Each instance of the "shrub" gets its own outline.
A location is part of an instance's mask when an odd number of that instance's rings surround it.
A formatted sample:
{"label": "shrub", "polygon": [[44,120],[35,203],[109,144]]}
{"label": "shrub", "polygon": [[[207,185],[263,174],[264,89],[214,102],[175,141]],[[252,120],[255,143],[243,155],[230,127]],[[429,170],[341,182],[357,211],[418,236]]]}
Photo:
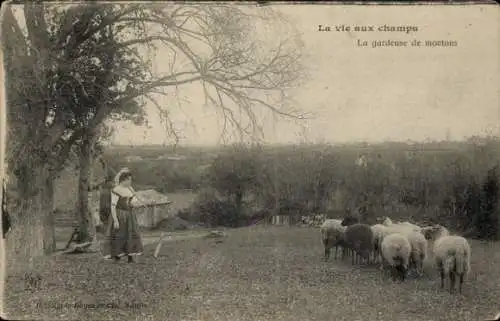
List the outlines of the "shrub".
{"label": "shrub", "polygon": [[177,216],[172,216],[174,217],[169,217],[164,219],[157,224],[153,229],[154,230],[171,231],[178,231],[185,230],[189,228],[189,226],[188,222]]}
{"label": "shrub", "polygon": [[244,225],[246,221],[246,217],[231,200],[221,198],[215,190],[211,189],[206,189],[201,191],[193,205],[191,207],[189,215],[191,219],[196,219],[205,226],[214,227],[220,226],[233,227],[238,227]]}

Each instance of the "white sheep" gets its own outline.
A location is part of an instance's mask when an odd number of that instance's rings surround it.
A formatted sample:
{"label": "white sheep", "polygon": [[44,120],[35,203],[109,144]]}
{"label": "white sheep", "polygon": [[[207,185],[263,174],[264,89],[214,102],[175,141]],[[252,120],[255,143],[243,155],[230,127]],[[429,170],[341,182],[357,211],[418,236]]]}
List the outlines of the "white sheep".
{"label": "white sheep", "polygon": [[441,289],[443,289],[446,276],[449,276],[449,292],[453,294],[457,275],[459,278],[459,293],[462,293],[462,287],[465,277],[470,271],[471,248],[467,240],[461,236],[449,235],[448,229],[438,226],[432,230],[434,241],[433,252],[436,265],[440,273],[441,283]]}
{"label": "white sheep", "polygon": [[420,226],[413,224],[409,222],[398,222],[396,225],[404,226],[410,228],[414,231],[417,232],[421,232],[421,228],[422,229]]}
{"label": "white sheep", "polygon": [[[321,233],[324,247],[324,258],[326,262],[330,255],[330,249],[335,246],[335,259],[337,259],[337,255],[339,246],[344,247],[345,243],[345,231],[347,227],[341,225],[342,221],[337,219],[328,219],[323,222],[320,228]],[[343,253],[345,250],[343,248]]]}
{"label": "white sheep", "polygon": [[380,248],[382,240],[386,233],[386,226],[381,224],[376,224],[371,226],[372,232],[373,230],[374,240],[374,259],[376,262],[376,259],[380,257],[381,253],[380,252]]}
{"label": "white sheep", "polygon": [[386,226],[387,229],[394,232],[398,232],[406,235],[410,233],[415,232],[421,233],[421,228],[415,225],[406,224],[400,223],[396,223],[389,226]]}
{"label": "white sheep", "polygon": [[409,261],[411,252],[411,246],[406,236],[402,234],[398,233],[393,233],[384,237],[381,246],[381,250],[382,254],[383,264],[391,266],[391,273],[394,281],[398,275],[404,282],[409,265]]}
{"label": "white sheep", "polygon": [[423,275],[423,264],[427,254],[428,243],[425,237],[422,233],[414,231],[406,235],[411,246],[410,267],[413,267],[417,273],[421,276]]}
{"label": "white sheep", "polygon": [[411,246],[410,267],[414,267],[418,274],[423,275],[423,262],[427,254],[428,243],[424,235],[420,232],[422,229],[416,225],[412,224],[408,222],[403,222],[401,223],[396,223],[390,224],[383,229],[383,233],[386,236],[391,234],[398,233],[406,236]]}
{"label": "white sheep", "polygon": [[413,230],[417,232],[419,232],[421,231],[421,227],[419,227],[419,226],[406,221],[405,222],[401,222],[393,223],[393,222],[389,217],[385,217],[382,223],[384,225],[388,227],[393,225],[411,228]]}

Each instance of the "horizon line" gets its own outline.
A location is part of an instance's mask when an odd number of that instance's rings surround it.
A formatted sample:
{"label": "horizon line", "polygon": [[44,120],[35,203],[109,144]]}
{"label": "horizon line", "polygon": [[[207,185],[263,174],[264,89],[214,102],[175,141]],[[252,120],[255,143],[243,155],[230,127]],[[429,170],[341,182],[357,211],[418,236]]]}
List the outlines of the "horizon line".
{"label": "horizon line", "polygon": [[[301,145],[305,144],[310,145],[332,145],[336,146],[357,145],[370,145],[393,144],[404,144],[411,145],[420,144],[453,143],[466,143],[474,138],[478,138],[482,140],[499,140],[500,136],[496,135],[473,135],[468,137],[464,137],[461,139],[437,140],[395,140],[373,141],[360,141],[334,142],[313,142],[315,141],[307,142],[308,141],[300,142],[244,142],[244,144],[254,144],[272,146],[286,146]],[[133,144],[135,143],[111,143],[105,144],[109,147],[124,147],[137,146],[160,147],[198,147],[202,148],[211,147],[220,147],[229,146],[242,143],[240,142],[230,142],[232,143],[218,144],[195,144],[185,143],[181,144],[151,143]]]}

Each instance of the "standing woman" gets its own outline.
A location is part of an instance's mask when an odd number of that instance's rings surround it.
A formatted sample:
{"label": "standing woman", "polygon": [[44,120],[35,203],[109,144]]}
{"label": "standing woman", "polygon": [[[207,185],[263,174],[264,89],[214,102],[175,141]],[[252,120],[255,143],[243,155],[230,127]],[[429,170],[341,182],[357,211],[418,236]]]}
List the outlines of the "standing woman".
{"label": "standing woman", "polygon": [[108,220],[106,245],[105,252],[105,258],[113,258],[116,262],[123,256],[128,256],[128,263],[133,262],[133,256],[142,254],[143,250],[142,242],[139,231],[137,220],[132,211],[131,201],[135,197],[135,193],[131,185],[132,181],[132,175],[127,169],[123,169],[116,175],[115,182],[115,186],[111,192],[111,214]]}

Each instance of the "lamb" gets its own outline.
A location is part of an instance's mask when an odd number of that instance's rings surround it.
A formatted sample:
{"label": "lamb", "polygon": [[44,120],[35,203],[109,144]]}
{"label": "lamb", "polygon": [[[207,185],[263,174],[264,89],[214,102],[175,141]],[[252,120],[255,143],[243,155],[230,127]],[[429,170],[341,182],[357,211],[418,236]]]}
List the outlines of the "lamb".
{"label": "lamb", "polygon": [[411,252],[411,247],[410,243],[405,235],[398,233],[394,233],[384,237],[381,245],[381,249],[383,262],[391,267],[391,272],[394,282],[398,276],[404,282],[406,275],[409,265],[410,256]]}
{"label": "lamb", "polygon": [[[325,261],[327,261],[330,255],[330,249],[335,246],[335,259],[337,259],[337,254],[339,246],[344,247],[345,243],[345,231],[347,227],[341,225],[342,220],[334,219],[328,219],[323,222],[320,228],[322,236],[322,240],[325,248],[324,257]],[[343,258],[345,254],[345,249],[343,249]]]}
{"label": "lamb", "polygon": [[408,241],[410,242],[411,248],[410,263],[410,267],[413,267],[417,273],[421,276],[423,275],[423,264],[425,259],[427,255],[427,251],[428,243],[425,237],[422,233],[413,231],[407,235]]}
{"label": "lamb", "polygon": [[347,247],[351,249],[355,254],[352,259],[353,265],[357,260],[359,258],[365,258],[369,263],[370,255],[373,251],[374,247],[374,233],[369,225],[357,223],[352,225],[348,226],[345,232],[345,240]]}
{"label": "lamb", "polygon": [[465,276],[471,271],[470,264],[471,248],[467,240],[460,236],[454,235],[450,235],[447,229],[438,225],[431,230],[432,239],[435,239],[433,250],[436,265],[440,273],[441,283],[441,289],[444,289],[445,277],[449,276],[449,292],[453,294],[456,283],[456,276],[460,277],[458,286],[460,295],[462,292],[462,288]]}

